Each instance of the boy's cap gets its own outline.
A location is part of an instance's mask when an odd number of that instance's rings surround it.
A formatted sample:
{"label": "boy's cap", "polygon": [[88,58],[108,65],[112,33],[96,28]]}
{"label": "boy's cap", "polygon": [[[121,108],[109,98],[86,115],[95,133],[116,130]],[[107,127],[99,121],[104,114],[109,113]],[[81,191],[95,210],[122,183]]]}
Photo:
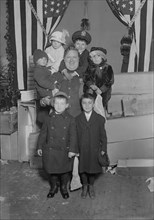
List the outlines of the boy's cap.
{"label": "boy's cap", "polygon": [[77,31],[73,33],[72,38],[73,43],[77,42],[75,41],[78,40],[82,40],[86,41],[87,44],[90,44],[91,40],[91,36],[88,32],[84,30],[79,30],[81,31]]}
{"label": "boy's cap", "polygon": [[61,91],[60,91],[58,92],[53,96],[55,97],[62,96],[66,98],[67,100],[68,98],[67,94]]}
{"label": "boy's cap", "polygon": [[33,56],[33,60],[35,64],[36,64],[39,59],[44,57],[47,58],[48,61],[48,55],[43,51],[39,49],[36,49],[34,52]]}
{"label": "boy's cap", "polygon": [[95,51],[100,51],[104,53],[106,55],[107,54],[107,50],[101,47],[92,47],[90,51],[90,52]]}

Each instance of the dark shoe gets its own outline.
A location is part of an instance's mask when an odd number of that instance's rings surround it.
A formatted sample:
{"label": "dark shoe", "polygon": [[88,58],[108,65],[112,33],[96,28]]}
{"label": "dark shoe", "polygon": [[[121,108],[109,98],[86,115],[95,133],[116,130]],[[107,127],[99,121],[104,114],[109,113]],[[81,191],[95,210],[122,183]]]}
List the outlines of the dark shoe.
{"label": "dark shoe", "polygon": [[64,199],[68,199],[69,198],[69,194],[67,190],[67,187],[66,186],[62,186],[60,190],[61,192],[61,194]]}
{"label": "dark shoe", "polygon": [[84,200],[87,196],[88,188],[88,185],[83,185],[82,190],[81,196]]}
{"label": "dark shoe", "polygon": [[58,191],[58,186],[56,185],[51,189],[50,190],[48,194],[47,193],[47,198],[53,198],[54,196]]}
{"label": "dark shoe", "polygon": [[95,194],[94,187],[93,185],[89,185],[89,195],[91,199],[94,199],[95,198]]}

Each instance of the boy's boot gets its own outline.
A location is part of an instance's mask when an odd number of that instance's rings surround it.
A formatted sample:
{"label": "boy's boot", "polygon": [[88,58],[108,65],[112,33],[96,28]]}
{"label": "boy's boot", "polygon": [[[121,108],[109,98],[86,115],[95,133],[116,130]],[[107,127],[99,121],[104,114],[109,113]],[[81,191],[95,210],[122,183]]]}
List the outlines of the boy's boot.
{"label": "boy's boot", "polygon": [[93,185],[89,185],[89,195],[91,199],[94,199],[95,198],[95,194],[94,187]]}
{"label": "boy's boot", "polygon": [[69,176],[68,173],[64,173],[66,174],[62,174],[60,178],[62,179],[60,179],[61,181],[60,180],[61,184],[60,188],[61,194],[64,199],[68,199],[69,197],[69,195],[67,189],[67,185],[69,178],[68,180]]}
{"label": "boy's boot", "polygon": [[84,200],[87,196],[88,188],[88,185],[83,185],[82,188],[81,196]]}
{"label": "boy's boot", "polygon": [[51,187],[49,193],[47,194],[47,198],[53,198],[54,196],[58,191],[57,180],[58,182],[58,177],[54,175],[51,175],[50,178],[50,185]]}

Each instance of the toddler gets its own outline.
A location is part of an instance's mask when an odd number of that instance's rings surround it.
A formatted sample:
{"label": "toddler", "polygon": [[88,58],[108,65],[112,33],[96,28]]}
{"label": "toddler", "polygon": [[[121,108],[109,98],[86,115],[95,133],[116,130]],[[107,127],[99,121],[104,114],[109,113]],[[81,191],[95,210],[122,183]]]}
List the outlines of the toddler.
{"label": "toddler", "polygon": [[69,35],[68,31],[64,30],[62,32],[58,31],[55,32],[51,34],[50,38],[49,36],[49,41],[51,44],[51,46],[47,47],[45,50],[45,51],[48,55],[49,59],[47,66],[51,67],[51,73],[58,72],[60,64],[63,59],[64,55],[64,46],[66,43],[66,36],[70,36]]}

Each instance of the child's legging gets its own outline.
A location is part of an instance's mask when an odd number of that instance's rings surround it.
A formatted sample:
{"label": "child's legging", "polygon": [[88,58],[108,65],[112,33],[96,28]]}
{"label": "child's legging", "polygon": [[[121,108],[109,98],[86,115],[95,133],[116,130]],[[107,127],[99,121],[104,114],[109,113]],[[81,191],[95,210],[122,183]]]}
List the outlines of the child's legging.
{"label": "child's legging", "polygon": [[83,185],[93,185],[95,180],[96,174],[82,173],[80,173],[80,175],[81,181]]}

